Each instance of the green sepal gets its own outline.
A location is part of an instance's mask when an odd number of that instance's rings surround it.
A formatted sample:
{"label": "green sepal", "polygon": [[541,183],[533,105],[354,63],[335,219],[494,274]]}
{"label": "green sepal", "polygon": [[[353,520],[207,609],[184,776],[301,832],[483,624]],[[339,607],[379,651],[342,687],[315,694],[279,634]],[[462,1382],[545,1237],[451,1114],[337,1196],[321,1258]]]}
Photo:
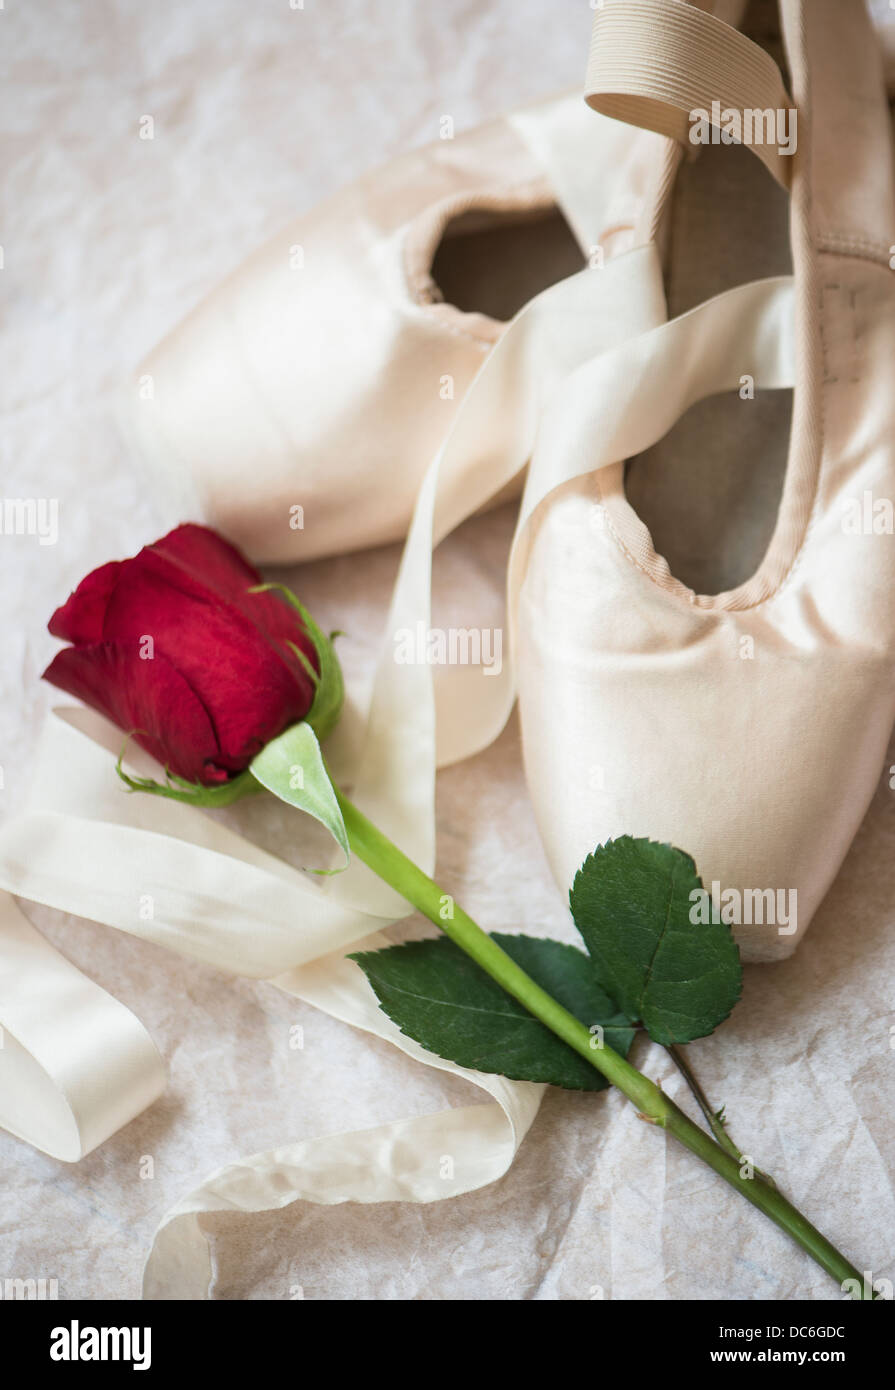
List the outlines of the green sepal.
{"label": "green sepal", "polygon": [[124,771],[122,764],[130,737],[141,731],[134,730],[126,739],[116,764],[116,772],[129,791],[156,795],[194,806],[213,809],[228,806],[244,797],[257,794],[264,789],[251,775],[248,770],[223,783],[208,785],[183,779],[166,767],[165,772],[166,782],[162,784],[153,779],[133,776]]}
{"label": "green sepal", "polygon": [[288,587],[279,583],[270,582],[251,588],[250,593],[277,592],[299,614],[317,654],[320,670],[316,672],[304,653],[292,643],[287,644],[301,662],[315,687],[315,696],[306,718],[321,742],[329,735],[340,717],[344,698],[344,684],[340,665],[334,649],[333,639],[341,633],[335,632],[327,636],[317,624],[306,607]]}
{"label": "green sepal", "polygon": [[[345,868],[350,856],[348,836],[337,797],[324,762],[317,735],[309,721],[301,721],[268,743],[250,764],[249,773],[255,780],[281,800],[312,816],[329,830],[345,854]],[[333,873],[341,870],[312,870],[319,873]]]}

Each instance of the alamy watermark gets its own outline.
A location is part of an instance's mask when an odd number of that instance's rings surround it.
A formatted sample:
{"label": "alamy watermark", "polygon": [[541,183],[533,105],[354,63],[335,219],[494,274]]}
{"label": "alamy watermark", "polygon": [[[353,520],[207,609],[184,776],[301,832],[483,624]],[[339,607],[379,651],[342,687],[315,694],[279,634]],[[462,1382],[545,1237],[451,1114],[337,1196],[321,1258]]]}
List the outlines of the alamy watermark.
{"label": "alamy watermark", "polygon": [[54,1278],[15,1278],[5,1277],[0,1280],[0,1298],[7,1301],[41,1301],[58,1300],[58,1280]]}
{"label": "alamy watermark", "polygon": [[895,509],[892,499],[882,496],[876,497],[871,490],[864,489],[861,497],[848,497],[842,501],[841,520],[842,531],[846,534],[855,535],[895,535]]}
{"label": "alamy watermark", "polygon": [[723,923],[729,925],[775,925],[780,936],[794,935],[797,930],[797,889],[722,889],[720,881],[712,881],[711,888],[691,889],[689,919],[694,926]]}
{"label": "alamy watermark", "polygon": [[59,503],[57,498],[0,498],[0,536],[25,535],[36,537],[40,545],[55,545],[58,540],[58,523]]}
{"label": "alamy watermark", "polygon": [[710,109],[695,108],[689,112],[689,140],[693,145],[743,144],[749,146],[765,145],[776,146],[780,155],[793,156],[797,148],[797,111],[793,108],[722,108],[720,101],[714,99]]}
{"label": "alamy watermark", "polygon": [[67,1326],[61,1325],[51,1329],[49,1355],[51,1360],[60,1362],[115,1361],[130,1362],[134,1371],[150,1370],[151,1364],[151,1327],[120,1327],[83,1325],[73,1318]]}
{"label": "alamy watermark", "polygon": [[485,675],[499,675],[502,668],[502,630],[485,628],[428,628],[421,620],[412,628],[397,629],[394,634],[394,659],[397,664],[412,665],[464,665],[481,666]]}

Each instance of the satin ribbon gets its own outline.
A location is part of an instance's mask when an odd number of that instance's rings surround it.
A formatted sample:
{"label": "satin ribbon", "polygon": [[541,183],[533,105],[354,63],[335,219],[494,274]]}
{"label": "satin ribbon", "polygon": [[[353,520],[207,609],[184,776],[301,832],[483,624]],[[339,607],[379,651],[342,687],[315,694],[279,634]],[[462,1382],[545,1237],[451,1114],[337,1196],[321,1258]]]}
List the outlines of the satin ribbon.
{"label": "satin ribbon", "polygon": [[145,1028],[128,1009],[61,957],[28,922],[8,893],[0,893],[0,1126],[59,1160],[77,1161],[156,1100],[165,1087],[165,1065]]}
{"label": "satin ribbon", "polygon": [[[87,710],[54,714],[43,732],[27,812],[0,832],[0,887],[26,898],[102,922],[236,973],[264,978],[344,1021],[389,1040],[413,1058],[471,1081],[491,1097],[488,1103],[255,1154],[212,1174],[162,1221],[147,1265],[144,1290],[148,1297],[204,1298],[212,1282],[209,1246],[197,1218],[212,1210],[268,1211],[296,1201],[430,1201],[472,1190],[504,1174],[535,1116],[543,1088],[467,1071],[424,1052],[390,1024],[346,950],[383,943],[379,929],[407,912],[407,905],[359,864],[321,885],[191,807],[123,792],[113,767],[122,735]],[[502,726],[512,702],[512,671],[488,678],[480,668],[400,665],[393,660],[395,633],[429,621],[432,547],[535,456],[513,551],[509,600],[511,613],[529,517],[570,472],[599,466],[604,416],[642,421],[636,436],[652,443],[697,394],[728,388],[734,368],[771,353],[776,385],[790,353],[791,283],[775,280],[733,291],[665,326],[661,273],[651,245],[553,287],[523,310],[486,361],[424,482],[398,576],[355,780],[354,799],[426,869],[434,863],[434,768],[486,747]],[[61,1158],[77,1158],[151,1100],[160,1088],[160,1068],[141,1025],[117,1005],[43,944],[20,964],[16,933],[4,920],[0,934],[0,1022],[16,1043],[4,1059],[13,1103],[1,1116],[14,1132]],[[67,1071],[58,1061],[69,1042],[62,1019],[38,1004],[30,1010],[14,1003],[23,993],[40,1002],[43,978],[75,1000],[75,976],[88,987],[77,1001],[81,1046]],[[549,434],[569,405],[592,412],[593,451],[550,450]],[[78,1141],[57,1142],[50,1111],[70,1110]],[[639,391],[655,365],[664,386],[655,412]],[[127,1044],[114,1063],[93,1044],[114,1033]],[[29,1092],[28,1069],[43,1065],[46,1084]],[[136,911],[139,895],[149,895],[154,911],[147,921]],[[439,1158],[448,1151],[454,1159],[454,1177],[442,1177]],[[154,764],[135,749],[133,770],[152,773]],[[502,440],[491,456],[482,458],[481,438]],[[756,385],[765,385],[761,361],[755,361]],[[562,477],[551,472],[551,459],[562,460]]]}

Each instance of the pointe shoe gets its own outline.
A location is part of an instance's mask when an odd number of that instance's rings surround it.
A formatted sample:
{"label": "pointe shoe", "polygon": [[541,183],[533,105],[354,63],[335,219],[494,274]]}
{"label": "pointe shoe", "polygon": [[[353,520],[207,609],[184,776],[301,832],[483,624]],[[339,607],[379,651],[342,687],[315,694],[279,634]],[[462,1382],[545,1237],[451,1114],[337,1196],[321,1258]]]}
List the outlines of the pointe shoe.
{"label": "pointe shoe", "polygon": [[[764,275],[775,269],[754,189],[776,187],[756,160],[747,198],[724,194],[734,220],[713,246],[712,203],[687,163],[680,174],[695,190],[697,213],[677,209],[671,173],[679,162],[690,110],[719,97],[723,108],[789,107],[781,76],[745,37],[677,0],[606,0],[596,15],[588,98],[597,109],[666,134],[666,176],[648,224],[667,233],[671,268],[685,269],[689,235],[709,281],[667,285],[670,301],[689,311],[573,373],[544,423],[529,471],[532,504],[515,607],[517,679],[526,769],[539,827],[555,877],[564,890],[593,846],[624,833],[671,842],[690,853],[748,961],[776,960],[793,952],[835,876],[880,779],[895,712],[895,399],[890,385],[895,349],[895,204],[891,128],[876,43],[861,0],[783,0],[780,14],[799,139],[795,155],[711,145],[699,156],[713,177],[757,154],[791,193],[792,280],[762,280],[693,307],[699,299],[747,276],[750,255]],[[777,475],[779,407],[762,388],[796,387],[787,460]],[[770,517],[753,521],[751,492],[776,494]],[[747,469],[732,467],[738,439],[751,450]],[[769,405],[771,431],[763,437],[757,423]]]}
{"label": "pointe shoe", "polygon": [[[464,394],[517,308],[546,285],[580,271],[599,228],[607,253],[632,233],[621,207],[606,226],[613,180],[588,180],[594,124],[579,91],[406,155],[370,174],[283,230],[207,298],[138,366],[125,409],[139,449],[182,493],[184,510],[223,532],[256,562],[290,563],[393,541],[405,536],[421,476],[445,437]],[[636,131],[608,122],[608,167],[618,169]],[[637,181],[637,152],[627,182]]]}

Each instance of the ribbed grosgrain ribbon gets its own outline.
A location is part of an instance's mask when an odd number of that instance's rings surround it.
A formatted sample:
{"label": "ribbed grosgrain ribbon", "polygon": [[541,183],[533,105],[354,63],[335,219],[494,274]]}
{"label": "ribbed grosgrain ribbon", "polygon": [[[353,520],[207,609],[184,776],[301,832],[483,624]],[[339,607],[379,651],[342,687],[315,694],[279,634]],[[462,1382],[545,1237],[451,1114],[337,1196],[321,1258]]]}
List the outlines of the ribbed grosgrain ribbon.
{"label": "ribbed grosgrain ribbon", "polygon": [[[272,977],[282,989],[393,1043],[413,1058],[470,1080],[491,1096],[490,1102],[255,1154],[212,1173],[162,1221],[146,1268],[145,1291],[149,1297],[205,1298],[212,1281],[210,1249],[198,1217],[213,1210],[262,1211],[304,1200],[317,1203],[439,1200],[475,1189],[504,1174],[537,1111],[542,1088],[467,1071],[428,1054],[400,1034],[378,1007],[363,975],[344,955],[408,910],[360,864],[321,885],[191,807],[124,793],[113,769],[121,733],[85,710],[50,718],[41,741],[28,810],[0,832],[0,886],[11,893],[113,926],[239,974]],[[524,309],[486,361],[424,482],[395,588],[354,792],[357,802],[427,869],[434,863],[434,768],[485,747],[500,730],[513,700],[512,672],[486,678],[481,668],[399,665],[392,659],[397,629],[429,622],[432,546],[534,457],[511,567],[510,609],[533,510],[566,478],[617,461],[620,442],[646,448],[699,396],[730,388],[747,371],[760,386],[792,383],[791,283],[784,280],[745,285],[665,325],[661,273],[651,245],[553,287]],[[160,1088],[159,1063],[139,1023],[90,983],[76,999],[78,973],[46,946],[21,951],[22,932],[0,922],[0,1021],[16,1044],[0,1052],[0,1123],[59,1157],[76,1158],[151,1100]],[[74,1117],[62,1143],[48,1114],[54,1105]],[[141,920],[137,898],[145,892],[155,900],[152,920]],[[502,441],[487,458],[480,451],[483,436]],[[453,1177],[441,1173],[445,1152],[453,1157]],[[137,750],[132,764],[145,771],[152,764]]]}
{"label": "ribbed grosgrain ribbon", "polygon": [[[779,68],[770,55],[742,33],[711,14],[679,0],[603,0],[595,12],[586,82],[587,103],[602,114],[659,133],[690,147],[691,112],[735,112],[740,120],[739,129],[761,130],[761,137],[750,140],[750,146],[784,188],[791,184],[792,154],[782,153],[777,137],[777,112],[792,130],[796,116]],[[764,120],[743,120],[745,113],[771,112],[774,138]]]}

